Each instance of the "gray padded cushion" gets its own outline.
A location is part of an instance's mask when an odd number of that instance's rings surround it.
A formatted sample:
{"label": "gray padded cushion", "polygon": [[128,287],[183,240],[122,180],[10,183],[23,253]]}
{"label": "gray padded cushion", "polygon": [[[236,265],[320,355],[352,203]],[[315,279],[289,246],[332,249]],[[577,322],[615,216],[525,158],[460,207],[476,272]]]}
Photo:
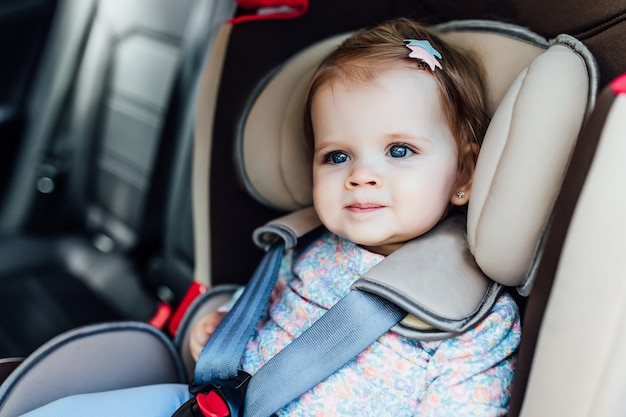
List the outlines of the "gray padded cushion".
{"label": "gray padded cushion", "polygon": [[491,308],[502,287],[487,278],[477,266],[473,257],[466,247],[464,218],[460,215],[453,215],[444,220],[429,232],[405,244],[367,272],[352,287],[373,293],[391,301],[410,315],[391,330],[403,336],[423,340],[436,340],[465,331],[481,319]]}
{"label": "gray padded cushion", "polygon": [[[187,383],[182,364],[173,345],[162,332],[147,324],[139,322],[119,323],[108,323],[81,328],[68,332],[46,343],[27,358],[7,379],[0,388],[0,417],[14,417],[64,396],[81,393],[94,392],[159,383]],[[128,346],[141,346],[130,350]]]}

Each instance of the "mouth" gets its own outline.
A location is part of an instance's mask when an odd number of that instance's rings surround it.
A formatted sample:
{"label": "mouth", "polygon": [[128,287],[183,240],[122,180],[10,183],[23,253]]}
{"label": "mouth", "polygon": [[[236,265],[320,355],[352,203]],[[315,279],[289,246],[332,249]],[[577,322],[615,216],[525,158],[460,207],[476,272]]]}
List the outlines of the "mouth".
{"label": "mouth", "polygon": [[362,213],[371,212],[379,209],[386,208],[384,207],[386,206],[375,203],[353,203],[345,207],[347,210],[353,213]]}

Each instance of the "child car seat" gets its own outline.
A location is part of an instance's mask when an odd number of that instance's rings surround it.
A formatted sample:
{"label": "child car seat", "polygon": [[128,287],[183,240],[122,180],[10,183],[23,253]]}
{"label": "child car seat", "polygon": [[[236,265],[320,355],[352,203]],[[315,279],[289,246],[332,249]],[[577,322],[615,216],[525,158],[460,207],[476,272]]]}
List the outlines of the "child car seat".
{"label": "child car seat", "polygon": [[[451,41],[476,49],[487,70],[490,108],[495,112],[477,166],[468,218],[468,243],[477,263],[498,285],[515,286],[528,290],[533,271],[542,251],[542,236],[579,130],[588,111],[593,107],[597,78],[594,60],[582,44],[565,34],[549,41],[517,26],[486,21],[467,21],[444,24],[439,27]],[[137,385],[146,382],[187,382],[194,366],[186,349],[187,331],[199,314],[224,302],[236,287],[215,286],[193,302],[179,329],[174,346],[157,331],[141,323],[106,324],[75,330],[49,342],[28,358],[11,374],[0,388],[0,417],[17,415],[63,395]],[[283,210],[293,210],[310,204],[308,162],[302,158],[300,117],[307,80],[322,56],[346,35],[339,35],[309,48],[293,57],[254,90],[242,115],[241,128],[234,139],[239,143],[238,161],[244,182],[252,195]],[[203,158],[214,131],[210,113],[207,121],[203,112],[213,108],[213,95],[203,96],[223,71],[218,68],[206,74],[196,127],[196,158]],[[237,36],[235,28],[227,24],[218,35],[213,52],[237,52],[260,53],[242,47],[251,41]],[[280,224],[289,226],[297,236],[316,221],[305,210],[278,220]],[[443,311],[458,301],[449,287],[441,289],[445,296],[434,301],[433,308]],[[194,189],[208,189],[207,170],[194,168]],[[207,225],[206,198],[196,199],[194,217],[205,217],[200,224]],[[79,352],[90,352],[85,357],[89,364],[77,364],[75,358],[70,369],[66,364]],[[205,257],[196,258],[197,271],[209,271]],[[144,375],[146,361],[151,372],[163,366],[158,375]],[[122,364],[116,365],[121,350],[125,350]],[[38,387],[36,398],[31,395],[34,385]],[[55,380],[55,384],[41,384],[48,380]],[[223,62],[214,56],[210,62]],[[128,365],[138,359],[137,367]],[[181,350],[182,360],[175,352]]]}

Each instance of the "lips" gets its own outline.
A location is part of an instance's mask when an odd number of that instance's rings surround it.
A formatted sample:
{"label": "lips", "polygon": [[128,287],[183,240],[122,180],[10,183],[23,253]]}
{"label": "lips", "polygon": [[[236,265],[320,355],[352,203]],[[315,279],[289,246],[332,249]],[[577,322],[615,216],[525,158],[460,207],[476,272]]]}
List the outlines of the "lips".
{"label": "lips", "polygon": [[351,212],[358,213],[362,213],[374,211],[380,209],[385,208],[385,206],[375,203],[353,203],[347,206],[346,205],[346,209]]}

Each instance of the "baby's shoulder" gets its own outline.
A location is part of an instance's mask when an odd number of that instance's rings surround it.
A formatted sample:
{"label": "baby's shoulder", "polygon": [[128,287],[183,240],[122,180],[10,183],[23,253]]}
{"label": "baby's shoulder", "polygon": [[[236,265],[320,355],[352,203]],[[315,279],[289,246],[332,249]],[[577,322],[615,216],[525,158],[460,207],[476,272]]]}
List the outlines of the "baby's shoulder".
{"label": "baby's shoulder", "polygon": [[500,343],[508,339],[517,345],[521,332],[520,313],[516,302],[510,294],[503,292],[496,301],[487,316],[474,327],[459,337],[464,340],[488,340],[492,343]]}
{"label": "baby's shoulder", "polygon": [[502,357],[507,357],[517,349],[521,338],[521,330],[519,310],[515,301],[509,294],[503,293],[498,298],[487,316],[482,319],[478,324],[465,332],[452,338],[436,342],[423,342],[423,348],[433,356],[450,358],[473,357],[481,357],[485,360],[493,356]]}
{"label": "baby's shoulder", "polygon": [[507,318],[513,320],[520,317],[519,309],[517,303],[513,297],[507,292],[503,292],[496,300],[489,314],[489,316],[496,314],[498,316],[503,318]]}

